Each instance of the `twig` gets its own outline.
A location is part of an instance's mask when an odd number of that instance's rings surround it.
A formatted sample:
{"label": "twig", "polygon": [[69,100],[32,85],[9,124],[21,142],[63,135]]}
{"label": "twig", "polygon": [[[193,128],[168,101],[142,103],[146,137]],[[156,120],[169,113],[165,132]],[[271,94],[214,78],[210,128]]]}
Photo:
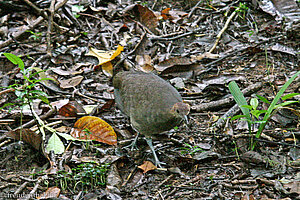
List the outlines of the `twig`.
{"label": "twig", "polygon": [[236,11],[239,9],[237,8],[230,16],[227,20],[223,28],[219,33],[216,38],[217,38],[217,39],[214,44],[214,46],[210,49],[209,53],[212,53],[215,49],[219,42],[219,39],[220,41],[222,35],[228,27],[228,26],[230,22],[236,14]]}
{"label": "twig", "polygon": [[239,104],[236,104],[232,107],[223,115],[218,120],[214,125],[216,128],[220,128],[224,126],[228,118],[228,117],[235,116],[240,110],[239,106],[237,105]]}
{"label": "twig", "polygon": [[[232,51],[232,52],[220,58],[209,63],[204,65],[204,68],[206,68],[225,59],[228,57],[230,57],[234,55],[237,55],[237,53],[245,51],[250,47],[248,46],[246,47],[244,47],[240,49]],[[281,35],[271,38],[268,39],[260,42],[255,45],[254,48],[255,48],[262,44],[268,43],[272,40],[280,39],[284,36],[282,35]]]}
{"label": "twig", "polygon": [[48,26],[46,35],[47,45],[47,53],[50,57],[52,55],[51,52],[51,34],[53,22],[53,20],[55,9],[55,0],[52,0],[49,8],[50,14],[48,21]]}
{"label": "twig", "polygon": [[40,9],[34,4],[32,2],[28,0],[23,0],[27,5],[33,9],[35,13],[41,16],[45,19],[49,18],[48,17],[47,13]]}
{"label": "twig", "polygon": [[39,17],[35,20],[33,24],[28,25],[27,28],[26,28],[22,31],[18,32],[14,38],[11,38],[1,43],[0,44],[0,49],[9,45],[15,41],[16,40],[17,40],[22,36],[29,30],[31,30],[38,26],[44,19],[44,18],[40,16],[41,17]]}
{"label": "twig", "polygon": [[[56,109],[52,109],[50,110],[45,114],[40,117],[40,119],[44,120],[45,119],[47,118],[56,112]],[[23,128],[31,126],[35,124],[35,120],[34,119],[30,121],[17,128],[14,129],[14,131],[15,131],[20,128]]]}
{"label": "twig", "polygon": [[173,175],[175,174],[172,174],[170,175],[160,183],[155,187],[158,188],[159,188],[168,181],[175,176]]}
{"label": "twig", "polygon": [[[201,105],[192,106],[191,109],[197,112],[204,111],[202,110],[215,109],[221,107],[219,106],[223,106],[223,107],[234,103],[234,100],[232,96],[230,96],[230,97],[216,101],[207,103],[199,104]],[[262,87],[263,84],[260,82],[249,86],[246,88],[242,90],[242,94],[243,93],[245,97],[246,96],[258,90]]]}
{"label": "twig", "polygon": [[197,4],[192,8],[188,15],[188,18],[190,18],[196,9],[202,1],[200,0],[199,0]]}
{"label": "twig", "polygon": [[[152,36],[148,39],[153,40],[158,40],[165,41],[174,40],[187,36],[191,35],[197,32],[205,30],[205,28],[200,28],[196,29],[192,31],[178,35],[174,37],[168,38],[167,36],[169,35],[157,36]],[[202,37],[204,35],[203,33]]]}
{"label": "twig", "polygon": [[[34,4],[30,1],[28,0],[23,0],[26,4],[32,8],[35,12],[36,13],[44,18],[45,20],[49,18],[48,17],[47,13],[39,8]],[[55,29],[56,27],[59,31],[60,29],[59,25],[54,22],[53,24],[55,27]]]}
{"label": "twig", "polygon": [[[41,16],[39,17],[34,21],[35,22],[26,27],[28,28],[23,29],[23,31],[18,32],[14,38],[11,38],[1,43],[0,44],[0,49],[9,45],[15,41],[16,40],[17,40],[22,36],[28,31],[33,29],[38,26],[42,21],[43,23],[44,18]],[[64,5],[68,0],[64,0],[64,1],[56,5],[55,10],[56,11]]]}
{"label": "twig", "polygon": [[41,182],[48,179],[48,177],[49,176],[45,175],[41,177],[40,176],[36,184],[29,194],[27,195],[25,195],[27,196],[22,199],[27,200],[37,197],[35,196],[37,195],[35,195],[39,186],[40,186]]}

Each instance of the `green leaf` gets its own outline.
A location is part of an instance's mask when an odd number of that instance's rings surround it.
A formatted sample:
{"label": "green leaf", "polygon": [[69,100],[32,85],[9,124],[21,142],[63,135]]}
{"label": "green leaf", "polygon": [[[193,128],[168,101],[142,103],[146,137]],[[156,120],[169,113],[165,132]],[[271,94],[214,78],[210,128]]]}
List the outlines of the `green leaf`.
{"label": "green leaf", "polygon": [[254,98],[252,98],[251,97],[250,104],[255,111],[258,105],[258,99]]}
{"label": "green leaf", "polygon": [[283,100],[283,101],[294,97],[295,96],[300,95],[300,93],[290,93],[292,94],[288,94],[280,98]]}
{"label": "green leaf", "polygon": [[260,110],[252,110],[251,113],[253,116],[256,116],[254,117],[258,119],[260,114],[259,111]]}
{"label": "green leaf", "polygon": [[48,96],[45,92],[38,90],[32,90],[28,93],[35,94],[36,94],[44,96]]}
{"label": "green leaf", "polygon": [[9,53],[3,53],[4,56],[13,63],[13,64],[18,65],[18,66],[23,72],[24,68],[24,62],[17,56],[13,54]]}
{"label": "green leaf", "polygon": [[231,121],[242,118],[246,118],[246,116],[244,115],[236,115],[232,117],[231,120]]}
{"label": "green leaf", "polygon": [[16,104],[14,103],[5,103],[0,109],[2,109],[8,106],[11,106]]}
{"label": "green leaf", "polygon": [[41,81],[45,82],[47,80],[55,81],[54,80],[53,78],[41,78],[35,81],[36,82],[41,82]]}
{"label": "green leaf", "polygon": [[[294,75],[284,84],[275,97],[271,103],[263,119],[264,122],[265,120],[265,123],[261,123],[256,134],[256,138],[260,138],[261,135],[267,122],[271,116],[272,113],[275,108],[276,105],[285,91],[292,82],[293,81],[295,80],[300,73],[300,71],[299,71]],[[253,151],[256,145],[256,140],[252,147],[252,149]]]}
{"label": "green leaf", "polygon": [[259,112],[258,111],[259,114],[266,113],[268,111],[266,110],[258,110]]}
{"label": "green leaf", "polygon": [[240,107],[247,108],[250,110],[254,109],[253,108],[252,106],[248,105],[243,105]]}
{"label": "green leaf", "polygon": [[50,151],[54,151],[55,154],[62,154],[65,150],[64,144],[63,143],[59,137],[58,137],[56,133],[53,133],[51,137],[49,138],[48,143],[46,147],[46,151],[49,153]]}
{"label": "green leaf", "polygon": [[234,98],[234,99],[242,111],[243,113],[246,117],[248,122],[248,126],[249,130],[251,130],[251,124],[249,122],[251,119],[250,113],[248,108],[241,107],[244,105],[248,105],[246,100],[243,94],[240,90],[238,86],[235,81],[231,81],[228,85],[228,87],[230,91]]}
{"label": "green leaf", "polygon": [[284,102],[275,106],[274,109],[278,109],[277,108],[286,106],[290,104],[297,103],[299,103],[299,101],[287,101],[285,102]]}
{"label": "green leaf", "polygon": [[36,98],[42,100],[44,103],[49,104],[50,103],[47,97],[39,95],[40,96],[36,96]]}
{"label": "green leaf", "polygon": [[270,104],[270,102],[264,97],[256,94],[256,95],[259,99],[265,103]]}

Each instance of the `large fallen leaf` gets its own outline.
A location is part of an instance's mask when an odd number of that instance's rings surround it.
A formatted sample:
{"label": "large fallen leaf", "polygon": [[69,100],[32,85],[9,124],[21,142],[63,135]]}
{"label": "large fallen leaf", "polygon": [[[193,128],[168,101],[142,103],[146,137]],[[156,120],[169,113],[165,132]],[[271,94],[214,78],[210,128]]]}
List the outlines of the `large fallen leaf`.
{"label": "large fallen leaf", "polygon": [[118,48],[114,51],[110,51],[98,50],[94,48],[90,48],[89,52],[85,55],[89,56],[93,56],[98,58],[98,66],[101,65],[102,65],[102,69],[105,75],[110,76],[114,75],[113,74],[113,67],[110,61],[114,60],[123,50],[124,49],[123,46],[119,45],[118,44]]}
{"label": "large fallen leaf", "polygon": [[13,130],[6,133],[7,136],[12,138],[16,140],[21,140],[32,146],[37,150],[39,150],[40,146],[42,142],[42,138],[40,134],[36,134],[35,132],[30,130],[30,129],[18,129],[14,131]]}
{"label": "large fallen leaf", "polygon": [[88,140],[94,140],[100,142],[101,142],[112,145],[116,145],[117,143],[117,138],[116,134],[111,126],[103,120],[97,117],[91,116],[86,116],[77,120],[75,124],[74,123],[74,128],[71,133],[72,136],[76,138]]}

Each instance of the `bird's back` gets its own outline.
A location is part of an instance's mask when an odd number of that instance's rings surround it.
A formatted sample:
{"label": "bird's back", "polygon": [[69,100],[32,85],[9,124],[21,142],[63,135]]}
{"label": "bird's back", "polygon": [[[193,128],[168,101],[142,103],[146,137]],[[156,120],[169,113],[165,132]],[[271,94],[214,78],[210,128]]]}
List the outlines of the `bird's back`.
{"label": "bird's back", "polygon": [[114,76],[113,83],[115,90],[115,100],[121,111],[130,117],[132,125],[143,134],[153,134],[168,130],[177,125],[180,121],[180,119],[175,119],[173,115],[170,115],[170,111],[175,103],[182,102],[181,96],[175,88],[163,79],[151,73],[124,71],[125,72],[120,72]]}

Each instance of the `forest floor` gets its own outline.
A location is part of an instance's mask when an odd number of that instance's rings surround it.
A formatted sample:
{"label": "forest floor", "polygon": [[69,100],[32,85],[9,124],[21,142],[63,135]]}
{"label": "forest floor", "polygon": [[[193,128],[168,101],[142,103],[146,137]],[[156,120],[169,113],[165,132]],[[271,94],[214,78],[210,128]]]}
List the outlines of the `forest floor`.
{"label": "forest floor", "polygon": [[[17,1],[5,0],[0,2],[0,155],[0,199],[131,199],[300,199],[300,94],[299,58],[300,40],[300,14],[299,1],[294,0],[252,1],[191,0],[165,1],[160,0],[150,1],[117,0],[105,1],[54,0],[50,1],[30,0]],[[137,149],[128,148],[136,134],[129,121],[115,106],[111,76],[115,65],[156,74],[168,81],[179,91],[186,103],[190,104],[189,125],[183,124],[152,139],[159,158],[165,164],[160,169],[154,166],[152,153],[141,135],[137,142]],[[248,101],[248,106],[238,107],[229,89],[235,82],[243,94],[237,98]],[[85,137],[92,136],[93,141],[75,140],[74,129],[85,123],[91,126],[80,133]],[[250,111],[248,116],[242,116],[241,108]],[[100,118],[80,118],[84,116],[91,116]],[[92,119],[98,120],[96,125],[92,123]],[[94,126],[98,128],[95,132],[91,131]]]}

